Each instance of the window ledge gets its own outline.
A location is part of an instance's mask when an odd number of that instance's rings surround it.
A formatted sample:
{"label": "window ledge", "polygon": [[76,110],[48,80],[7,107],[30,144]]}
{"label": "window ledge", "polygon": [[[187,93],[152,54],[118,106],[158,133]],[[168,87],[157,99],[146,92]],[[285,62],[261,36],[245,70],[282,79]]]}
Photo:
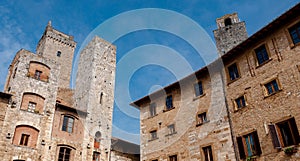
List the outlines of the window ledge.
{"label": "window ledge", "polygon": [[175,107],[171,107],[173,108],[165,109],[164,108],[163,112],[167,112],[173,110],[171,109],[175,109]]}
{"label": "window ledge", "polygon": [[270,58],[264,62],[263,63],[256,66],[256,69],[261,68],[259,67],[263,66],[269,62],[272,61],[272,58]]}
{"label": "window ledge", "polygon": [[239,108],[236,107],[234,108],[234,112],[238,112],[243,110],[247,108],[248,106],[247,105]]}
{"label": "window ledge", "polygon": [[201,94],[203,95],[196,96],[193,98],[193,102],[194,101],[205,96],[207,94],[205,93]]}
{"label": "window ledge", "polygon": [[283,90],[281,89],[271,94],[267,95],[264,96],[264,100],[265,99],[277,94],[278,93],[279,93]]}
{"label": "window ledge", "polygon": [[211,121],[209,120],[206,121],[201,123],[196,124],[196,127],[200,126],[209,122]]}
{"label": "window ledge", "polygon": [[241,77],[241,76],[233,80],[229,80],[227,84],[228,85],[229,85],[234,82],[240,79]]}
{"label": "window ledge", "polygon": [[300,46],[300,42],[296,43],[297,44],[293,43],[290,45],[291,50],[292,49],[293,49],[297,47],[298,46]]}
{"label": "window ledge", "polygon": [[149,142],[160,139],[157,137],[155,138],[153,138],[147,141]]}
{"label": "window ledge", "polygon": [[171,136],[177,134],[176,130],[175,132],[165,135],[167,138],[167,136]]}

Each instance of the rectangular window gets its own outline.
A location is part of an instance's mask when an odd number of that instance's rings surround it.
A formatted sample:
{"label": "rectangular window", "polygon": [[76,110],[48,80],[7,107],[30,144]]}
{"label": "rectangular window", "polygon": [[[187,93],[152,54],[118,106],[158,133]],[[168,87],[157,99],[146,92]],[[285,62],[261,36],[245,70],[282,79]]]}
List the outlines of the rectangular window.
{"label": "rectangular window", "polygon": [[69,148],[64,147],[60,147],[59,152],[58,161],[70,161],[71,149]]}
{"label": "rectangular window", "polygon": [[100,161],[100,153],[99,152],[95,152],[94,150],[93,155],[93,161]]}
{"label": "rectangular window", "polygon": [[174,134],[176,133],[175,129],[175,125],[173,124],[172,124],[167,127],[168,129],[168,133],[169,135]]}
{"label": "rectangular window", "polygon": [[34,102],[30,102],[28,103],[28,107],[27,111],[31,112],[35,112],[36,106],[37,104]]}
{"label": "rectangular window", "polygon": [[34,78],[38,80],[40,80],[40,79],[42,72],[43,71],[36,70],[35,73]]}
{"label": "rectangular window", "polygon": [[269,125],[270,132],[274,148],[280,148],[289,146],[294,145],[298,145],[299,141],[299,134],[297,126],[294,118],[292,118],[276,124],[273,124]]}
{"label": "rectangular window", "polygon": [[294,44],[296,44],[300,43],[300,22],[297,23],[297,24],[293,26],[289,29],[289,33],[291,37]]}
{"label": "rectangular window", "polygon": [[171,155],[173,156],[169,156],[169,161],[177,161],[177,155]]}
{"label": "rectangular window", "polygon": [[235,100],[236,105],[237,109],[239,109],[246,106],[246,103],[245,98],[246,97],[242,96],[236,99]]}
{"label": "rectangular window", "polygon": [[213,155],[211,146],[206,146],[208,147],[204,147],[202,148],[204,156],[205,161],[213,161]]}
{"label": "rectangular window", "polygon": [[238,68],[235,62],[234,64],[233,64],[228,67],[229,77],[231,81],[232,81],[240,77],[238,70]]}
{"label": "rectangular window", "polygon": [[238,147],[241,160],[242,159],[244,159],[248,157],[260,155],[261,153],[261,148],[259,142],[258,136],[256,131],[251,133],[250,133],[237,138]]}
{"label": "rectangular window", "polygon": [[268,60],[269,60],[269,58],[266,47],[265,45],[261,45],[261,46],[254,50],[255,51],[257,60],[259,65],[260,65],[262,64]]}
{"label": "rectangular window", "polygon": [[208,120],[207,119],[206,112],[202,113],[197,115],[197,119],[196,120],[197,122],[196,126],[202,125],[202,124],[207,122]]}
{"label": "rectangular window", "polygon": [[169,110],[173,108],[173,102],[172,95],[170,95],[166,97],[166,110]]}
{"label": "rectangular window", "polygon": [[21,137],[19,145],[27,146],[28,144],[29,139],[30,135],[26,134],[22,134]]}
{"label": "rectangular window", "polygon": [[277,82],[276,79],[274,80],[270,81],[272,82],[267,83],[264,85],[267,92],[267,95],[270,95],[279,91],[279,87]]}
{"label": "rectangular window", "polygon": [[156,103],[151,103],[149,107],[150,113],[150,115],[151,117],[156,115]]}
{"label": "rectangular window", "polygon": [[194,86],[195,93],[196,97],[199,96],[203,95],[203,91],[202,82],[197,82],[199,83],[195,83]]}
{"label": "rectangular window", "polygon": [[151,137],[150,140],[154,140],[158,138],[157,136],[157,132],[158,131],[154,130],[150,132]]}
{"label": "rectangular window", "polygon": [[65,131],[69,133],[72,133],[73,130],[74,118],[68,116],[64,116],[63,120],[62,131]]}

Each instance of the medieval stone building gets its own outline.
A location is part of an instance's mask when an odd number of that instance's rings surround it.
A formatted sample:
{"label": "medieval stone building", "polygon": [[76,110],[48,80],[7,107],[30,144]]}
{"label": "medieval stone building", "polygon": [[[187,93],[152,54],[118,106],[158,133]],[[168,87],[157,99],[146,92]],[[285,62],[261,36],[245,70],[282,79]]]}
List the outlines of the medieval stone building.
{"label": "medieval stone building", "polygon": [[112,130],[112,120],[116,58],[116,47],[98,37],[96,37],[84,48],[80,55],[75,90],[69,88],[73,57],[76,44],[72,36],[63,33],[53,28],[49,22],[36,48],[36,54],[23,49],[17,52],[10,66],[4,91],[0,93],[0,124],[1,128],[0,135],[0,157],[2,161],[51,161],[55,160],[60,161],[93,161],[100,161],[114,160],[110,157],[117,158],[127,158],[125,160],[139,160],[137,156],[132,157],[123,151],[117,151],[111,147],[112,138],[111,134]]}
{"label": "medieval stone building", "polygon": [[300,4],[297,5],[248,38],[244,23],[239,20],[236,14],[225,15],[217,20],[218,29],[214,33],[220,58],[185,78],[131,103],[140,110],[141,138],[141,161],[175,161],[180,160],[215,161],[253,160],[258,161],[265,161],[300,160],[299,144],[300,116],[299,103],[300,83]]}

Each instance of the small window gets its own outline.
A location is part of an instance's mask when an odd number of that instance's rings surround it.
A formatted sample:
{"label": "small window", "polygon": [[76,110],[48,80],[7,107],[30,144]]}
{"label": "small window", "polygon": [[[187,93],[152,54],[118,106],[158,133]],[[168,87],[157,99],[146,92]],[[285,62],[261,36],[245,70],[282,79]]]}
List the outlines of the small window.
{"label": "small window", "polygon": [[93,155],[93,161],[100,161],[100,153],[99,152],[95,152],[94,150]]}
{"label": "small window", "polygon": [[150,115],[151,117],[156,115],[156,103],[151,103],[149,107],[150,113]]}
{"label": "small window", "polygon": [[42,71],[36,70],[34,76],[35,79],[40,80],[42,73]]}
{"label": "small window", "polygon": [[57,57],[61,57],[61,51],[57,51]]}
{"label": "small window", "polygon": [[59,152],[58,161],[70,161],[71,149],[66,147],[60,147]]}
{"label": "small window", "polygon": [[31,112],[35,112],[36,108],[36,105],[38,105],[34,102],[30,102],[28,103],[28,107],[27,111]]}
{"label": "small window", "polygon": [[208,122],[206,114],[206,112],[202,113],[197,115],[197,121],[196,119],[197,123],[196,126],[202,125],[203,124],[207,122]]}
{"label": "small window", "polygon": [[272,81],[265,84],[264,86],[266,90],[268,96],[269,95],[273,94],[279,91],[279,88],[277,80],[275,79],[276,80],[272,80]]}
{"label": "small window", "polygon": [[211,146],[206,146],[208,147],[204,147],[202,148],[204,156],[204,160],[207,161],[213,161],[213,155]]}
{"label": "small window", "polygon": [[300,139],[298,129],[294,118],[292,118],[276,124],[273,124],[269,125],[270,132],[274,148],[281,148],[293,145],[298,145]]}
{"label": "small window", "polygon": [[154,130],[150,132],[150,136],[151,136],[150,140],[154,140],[158,138],[157,136],[157,132],[158,131]]}
{"label": "small window", "polygon": [[232,81],[240,77],[238,70],[238,68],[236,64],[236,63],[233,64],[228,67],[229,77],[231,82]]}
{"label": "small window", "polygon": [[224,21],[225,26],[227,26],[232,25],[232,21],[231,18],[226,18]]}
{"label": "small window", "polygon": [[297,23],[297,24],[293,26],[289,29],[289,33],[291,37],[294,44],[296,44],[300,43],[300,22]]}
{"label": "small window", "polygon": [[243,159],[247,158],[248,157],[256,156],[261,154],[261,148],[259,142],[258,136],[256,131],[253,132],[240,137],[237,137],[238,148],[239,150],[240,158]]}
{"label": "small window", "polygon": [[170,124],[172,125],[167,126],[168,130],[168,135],[175,134],[176,133],[175,129],[175,125],[174,124]]}
{"label": "small window", "polygon": [[254,50],[255,51],[258,64],[259,65],[260,65],[268,61],[269,60],[269,56],[265,45],[261,45],[261,46]]}
{"label": "small window", "polygon": [[173,102],[172,95],[170,95],[166,97],[166,110],[169,110],[173,108]]}
{"label": "small window", "polygon": [[19,145],[27,146],[28,144],[29,139],[30,135],[26,134],[22,134],[21,137]]}
{"label": "small window", "polygon": [[202,82],[198,82],[194,84],[195,95],[196,97],[199,96],[203,95],[203,89]]}
{"label": "small window", "polygon": [[242,96],[236,99],[235,100],[236,105],[237,109],[238,109],[242,108],[246,106],[245,96]]}
{"label": "small window", "polygon": [[63,120],[62,131],[65,131],[69,133],[72,133],[73,130],[74,118],[73,118],[69,116],[64,116]]}
{"label": "small window", "polygon": [[173,156],[169,156],[169,161],[177,161],[177,155],[171,155]]}
{"label": "small window", "polygon": [[102,132],[98,131],[95,133],[94,142],[94,148],[99,149],[100,147],[101,137],[101,133]]}

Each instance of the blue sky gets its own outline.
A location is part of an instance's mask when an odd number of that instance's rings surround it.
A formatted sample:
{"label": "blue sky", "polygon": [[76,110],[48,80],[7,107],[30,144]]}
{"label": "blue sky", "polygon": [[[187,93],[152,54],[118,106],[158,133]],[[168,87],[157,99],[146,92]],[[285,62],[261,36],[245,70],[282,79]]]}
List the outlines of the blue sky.
{"label": "blue sky", "polygon": [[[22,48],[35,52],[35,47],[43,32],[48,21],[51,20],[53,27],[63,32],[74,36],[77,43],[76,56],[86,37],[99,25],[111,18],[119,14],[129,11],[146,8],[155,8],[171,10],[188,17],[202,27],[207,33],[210,38],[214,40],[212,31],[217,28],[216,26],[215,19],[229,13],[237,12],[241,20],[246,22],[247,32],[251,35],[280,15],[300,1],[296,0],[283,1],[265,0],[239,1],[211,0],[191,0],[187,1],[169,0],[153,0],[149,1],[139,0],[122,1],[112,0],[94,0],[78,1],[58,0],[46,1],[28,0],[24,1],[10,0],[1,0],[0,5],[0,87],[2,91],[5,81],[8,67],[16,52]],[[205,64],[204,58],[199,55],[189,42],[176,35],[164,31],[149,29],[142,29],[144,30],[135,31],[122,36],[113,42],[117,47],[117,61],[126,60],[117,65],[117,74],[126,72],[127,68],[119,64],[129,64],[140,61],[155,53],[159,53],[156,59],[165,59],[161,62],[171,63],[178,60],[169,56],[164,56],[163,52],[176,53],[183,61],[188,63],[188,67],[178,63],[176,70],[170,70],[166,64],[146,63],[138,68],[130,75],[127,84],[122,84],[122,74],[116,75],[116,89],[122,89],[129,95],[130,99],[122,99],[121,92],[116,93],[117,101],[114,108],[113,135],[135,143],[139,143],[139,111],[127,105],[133,101],[144,96],[157,89],[177,80],[193,71],[198,69]],[[135,58],[125,59],[128,54],[136,52],[143,48],[148,51]],[[125,19],[123,23],[138,23],[136,19]],[[175,28],[182,25],[180,21],[171,25]],[[150,44],[156,44],[153,49],[148,46]],[[146,18],[143,21],[153,21]],[[159,21],[163,22],[166,20],[160,19]],[[199,41],[203,38],[199,36]]]}

